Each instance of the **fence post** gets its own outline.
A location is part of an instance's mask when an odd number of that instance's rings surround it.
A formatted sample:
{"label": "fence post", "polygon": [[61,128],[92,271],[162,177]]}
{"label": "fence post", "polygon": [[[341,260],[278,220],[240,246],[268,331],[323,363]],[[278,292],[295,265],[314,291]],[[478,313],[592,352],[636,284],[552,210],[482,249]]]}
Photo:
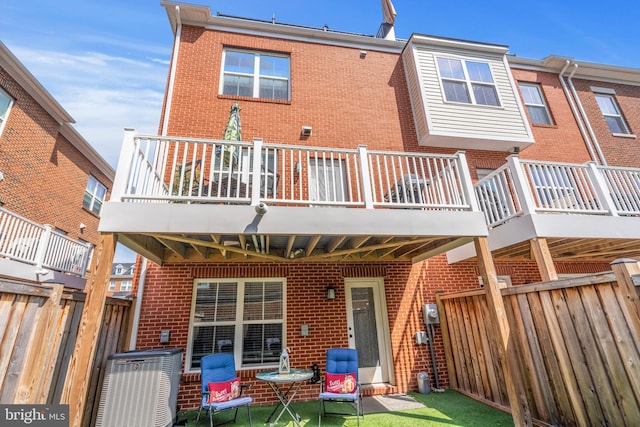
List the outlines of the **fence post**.
{"label": "fence post", "polygon": [[478,201],[475,194],[474,187],[470,174],[468,164],[466,157],[466,153],[464,151],[460,151],[456,153],[459,170],[461,181],[461,188],[466,200],[472,211],[480,212]]}
{"label": "fence post", "polygon": [[447,312],[441,297],[444,291],[436,291],[436,303],[440,319],[440,326],[444,349],[445,349],[445,357],[450,387],[455,389],[458,388],[457,375],[455,368],[455,364],[452,355],[452,350],[450,342],[450,336],[448,326]]}
{"label": "fence post", "polygon": [[[253,168],[251,178],[251,186],[252,192],[250,196],[251,198],[251,206],[256,206],[260,203],[261,187],[260,176],[261,178],[262,156],[262,146],[263,140],[259,138],[254,138],[253,143]],[[267,165],[265,163],[265,184],[266,182]]]}
{"label": "fence post", "polygon": [[35,256],[35,265],[40,271],[43,267],[44,261],[46,254],[47,248],[51,239],[52,227],[51,225],[45,224],[43,227],[44,229],[40,237],[38,245]]}
{"label": "fence post", "polygon": [[485,284],[487,303],[491,320],[498,332],[498,358],[503,362],[502,367],[513,419],[515,426],[532,426],[532,418],[527,398],[522,389],[522,382],[518,376],[520,371],[513,338],[511,333],[504,302],[497,278],[495,267],[486,237],[476,237],[474,241],[478,262],[479,269]]}
{"label": "fence post", "polygon": [[118,162],[110,196],[110,200],[113,201],[120,202],[122,198],[126,193],[131,171],[131,166],[133,162],[135,150],[135,129],[125,128],[123,139]]}
{"label": "fence post", "polygon": [[518,156],[514,154],[507,157],[507,160],[513,181],[514,187],[521,204],[521,208],[524,215],[530,214],[535,212],[535,202],[532,196],[529,184],[524,171],[523,166]]}
{"label": "fence post", "polygon": [[598,198],[603,204],[605,209],[608,210],[611,216],[619,216],[613,200],[611,196],[610,191],[608,188],[607,182],[601,169],[593,162],[588,162],[590,177],[594,185],[594,190]]}
{"label": "fence post", "polygon": [[96,251],[96,258],[89,283],[86,288],[86,299],[83,309],[73,354],[69,364],[63,392],[60,403],[68,403],[70,414],[70,427],[76,427],[80,426],[86,402],[86,394],[91,373],[91,369],[99,333],[103,317],[106,295],[117,239],[117,235],[113,233],[101,233],[100,243]]}
{"label": "fence post", "polygon": [[359,163],[361,174],[361,180],[363,195],[364,200],[366,209],[373,209],[373,194],[369,168],[368,161],[368,155],[367,151],[366,146],[362,145],[358,145],[358,155]]}
{"label": "fence post", "polygon": [[640,262],[634,259],[618,259],[611,262],[612,269],[616,277],[628,307],[632,313],[636,315],[636,320],[640,321]]}

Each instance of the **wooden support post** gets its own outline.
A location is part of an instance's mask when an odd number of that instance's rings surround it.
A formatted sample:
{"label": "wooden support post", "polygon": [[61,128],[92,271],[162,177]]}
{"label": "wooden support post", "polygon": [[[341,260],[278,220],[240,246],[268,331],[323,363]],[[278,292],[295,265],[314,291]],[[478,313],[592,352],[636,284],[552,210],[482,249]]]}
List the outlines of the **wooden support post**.
{"label": "wooden support post", "polygon": [[512,415],[515,426],[532,426],[531,414],[525,393],[519,390],[517,385],[522,383],[516,376],[519,372],[518,361],[512,338],[501,291],[498,283],[496,271],[486,237],[476,237],[474,241],[480,272],[486,289],[487,303],[492,321],[499,333],[498,348],[498,357],[502,362],[504,377]]}
{"label": "wooden support post", "polygon": [[100,243],[96,249],[96,259],[90,281],[87,285],[86,292],[86,298],[73,354],[69,364],[65,384],[60,403],[69,403],[70,426],[77,427],[81,425],[94,354],[101,325],[104,311],[105,301],[115,250],[117,236],[112,233],[101,234]]}
{"label": "wooden support post", "polygon": [[631,312],[635,314],[637,320],[640,320],[640,284],[638,283],[640,280],[640,262],[634,259],[617,259],[611,263],[612,268],[628,306]]}
{"label": "wooden support post", "polygon": [[541,277],[544,282],[558,279],[557,273],[551,255],[546,238],[534,238],[530,240],[531,249],[537,264]]}
{"label": "wooden support post", "polygon": [[448,326],[448,320],[446,316],[446,312],[444,305],[440,296],[443,292],[439,290],[436,294],[436,303],[440,318],[440,326],[444,349],[445,349],[445,357],[450,386],[455,389],[458,388],[457,373],[455,369],[455,364],[453,359]]}

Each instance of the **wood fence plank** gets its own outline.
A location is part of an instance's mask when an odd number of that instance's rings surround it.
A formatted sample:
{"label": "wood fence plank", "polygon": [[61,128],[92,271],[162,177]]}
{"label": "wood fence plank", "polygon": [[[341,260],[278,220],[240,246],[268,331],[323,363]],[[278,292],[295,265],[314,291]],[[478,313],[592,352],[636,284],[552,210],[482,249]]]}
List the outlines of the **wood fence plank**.
{"label": "wood fence plank", "polygon": [[467,355],[469,363],[469,370],[466,374],[470,376],[471,390],[474,394],[484,397],[484,392],[482,388],[482,382],[479,373],[480,368],[477,357],[477,353],[474,349],[476,348],[476,340],[474,335],[475,323],[474,304],[470,296],[464,299],[465,304],[464,311],[464,333],[465,339],[462,345],[466,345],[465,352]]}
{"label": "wood fence plank", "polygon": [[[597,385],[596,393],[602,405],[606,420],[612,425],[624,425],[622,410],[619,406],[620,387],[615,378],[625,374],[616,367],[620,366],[621,361],[617,352],[604,310],[600,302],[598,293],[594,287],[586,286],[580,289],[579,302],[584,311],[584,319],[580,319],[580,323],[587,323],[589,329],[584,331],[581,335],[587,349],[591,349],[588,354],[590,369]],[[612,357],[614,361],[612,366],[608,366]]]}
{"label": "wood fence plank", "polygon": [[458,388],[468,390],[470,387],[468,380],[465,374],[466,370],[464,367],[465,362],[463,349],[460,336],[461,322],[458,314],[459,300],[449,301],[450,317],[449,330],[452,331],[453,341],[455,350],[454,357],[456,368]]}
{"label": "wood fence plank", "polygon": [[[540,295],[544,316],[547,322],[549,334],[553,347],[553,353],[557,359],[562,382],[565,384],[567,395],[577,423],[584,426],[590,425],[586,411],[580,394],[580,390],[573,371],[571,361],[561,331],[559,320],[556,314],[556,308],[549,291],[542,291]],[[553,377],[551,381],[556,381]]]}
{"label": "wood fence plank", "polygon": [[[621,310],[620,302],[616,297],[618,286],[601,286],[597,288],[603,309],[609,324],[611,339],[607,338],[601,341],[605,350],[605,360],[617,393],[617,399],[623,410],[625,418],[631,425],[636,424],[640,418],[640,371],[638,367],[640,363],[640,356],[638,350],[638,330],[630,331],[624,315]],[[604,334],[606,331],[598,331]]]}
{"label": "wood fence plank", "polygon": [[[441,332],[445,354],[445,358],[450,385],[453,389],[457,389],[458,387],[456,370],[453,358],[453,349],[451,343],[451,337],[448,324],[449,321],[448,316],[448,311],[445,307],[445,303],[441,297],[443,292],[436,292],[436,303],[440,320],[441,320],[440,325]],[[129,310],[129,319],[132,319],[132,310]]]}
{"label": "wood fence plank", "polygon": [[[504,382],[498,378],[502,376],[501,371],[496,372],[494,361],[495,361],[495,349],[492,349],[492,328],[488,328],[490,321],[486,305],[486,295],[477,296],[476,302],[478,308],[477,312],[478,316],[478,327],[481,340],[481,346],[484,366],[487,384],[487,391],[491,394],[490,398],[503,406],[508,406],[508,399],[503,399],[501,393],[500,389],[504,390]],[[495,340],[493,344],[495,347]]]}
{"label": "wood fence plank", "polygon": [[[64,287],[62,284],[50,284],[51,292],[49,296],[38,313],[36,324],[31,326],[35,329],[32,336],[32,340],[25,354],[25,364],[19,380],[17,394],[14,402],[18,404],[38,403],[37,398],[41,387],[46,386],[45,373],[46,372],[48,355],[51,348],[54,344],[51,339],[51,335],[57,324],[55,320]],[[41,383],[45,380],[45,384]]]}
{"label": "wood fence plank", "polygon": [[556,307],[556,314],[567,351],[573,373],[580,395],[574,404],[582,406],[588,417],[590,425],[606,425],[604,413],[595,390],[597,385],[592,376],[592,371],[587,358],[586,353],[594,350],[585,346],[581,339],[591,334],[590,326],[587,322],[581,323],[584,318],[584,313],[578,313],[584,308],[575,305],[577,313],[572,313],[569,308],[569,299],[580,299],[579,294],[575,288],[568,288],[562,291],[558,290],[551,292],[551,297]]}
{"label": "wood fence plank", "polygon": [[80,322],[84,304],[84,300],[75,300],[66,301],[67,310],[66,320],[63,331],[63,337],[61,341],[61,346],[63,353],[58,358],[54,375],[54,383],[48,397],[48,401],[52,403],[60,403],[64,388],[67,371],[69,364],[75,345],[75,341]]}
{"label": "wood fence plank", "polygon": [[541,351],[548,374],[549,379],[549,383],[541,383],[541,387],[547,386],[549,388],[546,394],[553,396],[557,404],[559,420],[558,425],[575,425],[575,415],[570,401],[568,397],[567,387],[564,382],[560,366],[560,361],[556,356],[556,352],[549,325],[546,320],[546,315],[543,305],[542,297],[540,292],[534,292],[527,296],[538,337]]}
{"label": "wood fence plank", "polygon": [[15,305],[19,306],[17,313],[18,316],[12,317],[13,325],[16,329],[16,334],[12,348],[8,349],[9,361],[6,370],[2,393],[0,397],[0,402],[10,403],[14,403],[17,397],[19,381],[21,373],[26,368],[25,363],[25,356],[27,355],[29,346],[31,345],[40,308],[44,303],[44,299],[41,297],[24,296],[26,297],[17,297],[23,301]]}
{"label": "wood fence plank", "polygon": [[484,344],[486,337],[485,331],[482,325],[482,314],[479,296],[467,297],[473,303],[473,310],[471,313],[471,318],[473,329],[475,353],[478,365],[478,370],[476,373],[476,377],[479,384],[479,390],[483,399],[490,399],[491,395],[491,391],[489,382],[488,367],[488,361],[484,351]]}

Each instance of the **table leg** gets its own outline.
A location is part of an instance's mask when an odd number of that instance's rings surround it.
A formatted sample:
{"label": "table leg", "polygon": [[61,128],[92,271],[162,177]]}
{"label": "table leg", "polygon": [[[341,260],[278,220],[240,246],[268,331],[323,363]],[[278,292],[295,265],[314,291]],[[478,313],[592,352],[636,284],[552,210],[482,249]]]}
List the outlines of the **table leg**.
{"label": "table leg", "polygon": [[[286,392],[282,393],[280,387],[276,385],[275,388],[272,383],[268,383],[271,388],[278,397],[281,394],[286,397],[295,383],[291,383],[288,388]],[[269,416],[266,421],[266,423],[269,423],[271,419],[276,412],[280,407],[282,403],[279,398],[279,402],[277,405],[273,410]]]}
{"label": "table leg", "polygon": [[[283,393],[281,389],[277,385],[269,384],[274,392],[277,396],[283,406],[283,407],[279,414],[275,420],[271,425],[272,426],[278,423],[279,420],[285,411],[286,410],[289,414],[294,422],[298,427],[300,426],[300,416],[295,409],[292,404],[293,399],[301,387],[304,382],[299,382],[297,383],[292,383],[287,392]],[[295,384],[295,388],[293,392],[290,396],[287,396],[288,393]]]}

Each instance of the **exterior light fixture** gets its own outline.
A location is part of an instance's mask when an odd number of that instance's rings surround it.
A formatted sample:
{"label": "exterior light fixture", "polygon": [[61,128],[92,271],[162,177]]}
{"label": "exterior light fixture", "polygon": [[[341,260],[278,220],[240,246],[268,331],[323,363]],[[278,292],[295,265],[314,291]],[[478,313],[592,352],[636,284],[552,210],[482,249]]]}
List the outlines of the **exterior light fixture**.
{"label": "exterior light fixture", "polygon": [[302,126],[301,131],[301,135],[305,137],[307,137],[311,136],[312,132],[312,127],[310,126]]}
{"label": "exterior light fixture", "polygon": [[336,297],[336,290],[334,286],[333,285],[329,285],[326,289],[326,296],[327,300],[334,300]]}

